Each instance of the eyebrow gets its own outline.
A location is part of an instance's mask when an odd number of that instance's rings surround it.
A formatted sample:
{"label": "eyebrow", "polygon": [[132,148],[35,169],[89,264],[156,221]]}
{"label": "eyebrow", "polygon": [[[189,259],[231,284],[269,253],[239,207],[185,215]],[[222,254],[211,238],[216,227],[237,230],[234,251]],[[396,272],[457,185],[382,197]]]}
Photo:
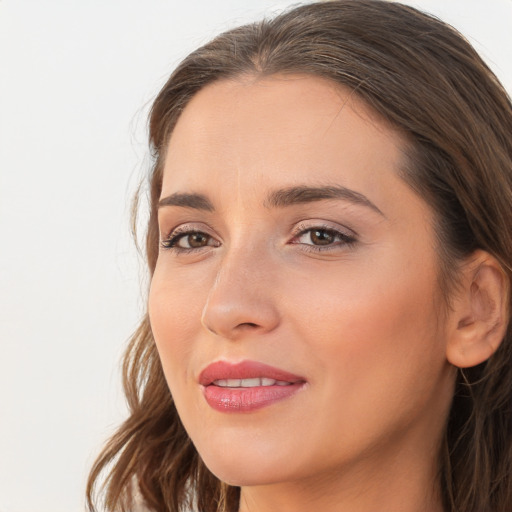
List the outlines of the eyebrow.
{"label": "eyebrow", "polygon": [[208,211],[214,211],[214,207],[210,200],[205,195],[193,193],[175,193],[159,200],[158,207],[159,208],[166,206],[175,206]]}
{"label": "eyebrow", "polygon": [[319,187],[301,186],[297,186],[275,191],[271,193],[265,202],[265,206],[272,208],[280,208],[298,204],[302,204],[324,200],[341,199],[359,205],[367,207],[384,216],[381,210],[365,196],[360,193],[342,186],[323,186]]}
{"label": "eyebrow", "polygon": [[[268,208],[282,208],[300,204],[305,204],[313,202],[325,200],[340,199],[359,205],[367,207],[385,217],[381,210],[365,196],[360,193],[342,186],[321,186],[317,187],[305,186],[296,186],[277,190],[270,193],[263,205]],[[212,203],[205,195],[196,193],[174,193],[161,199],[158,204],[158,208],[169,206],[175,206],[213,212],[215,209]]]}

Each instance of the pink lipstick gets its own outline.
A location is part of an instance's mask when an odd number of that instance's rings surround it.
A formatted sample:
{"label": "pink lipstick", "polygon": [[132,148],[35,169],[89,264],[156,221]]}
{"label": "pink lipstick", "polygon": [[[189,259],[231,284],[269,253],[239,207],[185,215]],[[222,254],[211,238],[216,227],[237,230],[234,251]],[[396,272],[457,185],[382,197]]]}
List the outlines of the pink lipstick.
{"label": "pink lipstick", "polygon": [[207,402],[213,409],[223,412],[251,412],[290,397],[303,387],[306,382],[304,378],[265,364],[252,361],[245,361],[237,364],[233,364],[223,361],[218,361],[207,366],[200,374],[199,381],[203,388],[205,398]]}

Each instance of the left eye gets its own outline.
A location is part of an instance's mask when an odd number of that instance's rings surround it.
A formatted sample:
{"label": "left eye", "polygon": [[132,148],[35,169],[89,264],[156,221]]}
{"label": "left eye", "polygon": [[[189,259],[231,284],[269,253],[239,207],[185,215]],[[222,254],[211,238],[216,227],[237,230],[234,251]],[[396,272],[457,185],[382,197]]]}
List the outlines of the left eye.
{"label": "left eye", "polygon": [[351,236],[329,228],[320,228],[317,227],[304,230],[295,237],[293,243],[316,246],[318,247],[327,246],[349,244],[355,242],[355,238]]}

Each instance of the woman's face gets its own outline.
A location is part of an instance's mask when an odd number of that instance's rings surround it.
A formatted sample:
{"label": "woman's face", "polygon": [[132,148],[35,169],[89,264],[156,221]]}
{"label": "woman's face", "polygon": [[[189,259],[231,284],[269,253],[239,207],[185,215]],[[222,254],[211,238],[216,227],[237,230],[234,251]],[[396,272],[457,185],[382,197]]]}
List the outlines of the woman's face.
{"label": "woman's face", "polygon": [[251,78],[217,82],[201,90],[185,108],[172,135],[165,164],[159,215],[161,247],[150,291],[150,320],[165,374],[183,424],[207,466],[221,479],[236,486],[305,481],[321,474],[349,474],[351,470],[391,471],[392,467],[406,468],[412,475],[420,460],[432,467],[452,395],[453,373],[445,358],[446,330],[439,316],[441,305],[431,208],[398,177],[404,159],[402,138],[374,115],[349,92],[322,79],[305,76],[279,76],[256,80]]}

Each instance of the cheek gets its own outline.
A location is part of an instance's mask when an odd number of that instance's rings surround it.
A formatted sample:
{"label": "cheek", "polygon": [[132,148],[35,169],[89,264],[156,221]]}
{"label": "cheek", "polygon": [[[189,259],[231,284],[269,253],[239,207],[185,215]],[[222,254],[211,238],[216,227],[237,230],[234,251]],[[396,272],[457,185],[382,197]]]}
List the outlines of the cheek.
{"label": "cheek", "polygon": [[164,371],[170,387],[172,388],[174,383],[190,378],[187,372],[190,365],[186,364],[194,354],[194,342],[201,327],[200,319],[206,298],[207,289],[195,279],[184,278],[183,273],[168,271],[165,264],[158,264],[151,283],[148,305],[150,321],[153,333]]}
{"label": "cheek", "polygon": [[[442,335],[437,336],[436,277],[435,269],[418,271],[417,267],[386,268],[381,265],[375,272],[368,268],[363,272],[330,272],[329,276],[316,275],[315,285],[296,279],[294,292],[287,291],[286,296],[295,298],[289,304],[288,317],[293,319],[293,339],[298,343],[293,348],[314,372],[309,375],[318,412],[313,422],[307,414],[300,421],[307,425],[312,439],[330,439],[336,444],[342,431],[349,452],[353,449],[355,454],[364,444],[370,446],[405,430],[409,425],[424,421],[431,425],[443,417],[445,404],[449,402],[450,382],[445,374],[447,370]],[[316,448],[327,461],[338,454],[331,445],[323,443]]]}
{"label": "cheek", "polygon": [[437,335],[437,309],[436,272],[432,265],[428,266],[413,262],[407,262],[390,259],[389,265],[370,265],[356,270],[348,266],[332,268],[328,275],[317,274],[312,287],[311,281],[296,279],[295,291],[290,290],[284,295],[295,298],[290,315],[294,320],[298,339],[309,340],[311,355],[324,370],[320,378],[334,386],[336,382],[358,383],[357,389],[374,389],[377,396],[384,386],[398,387],[412,381],[418,386],[429,381],[424,378],[426,372],[437,372],[445,361],[442,337]]}

